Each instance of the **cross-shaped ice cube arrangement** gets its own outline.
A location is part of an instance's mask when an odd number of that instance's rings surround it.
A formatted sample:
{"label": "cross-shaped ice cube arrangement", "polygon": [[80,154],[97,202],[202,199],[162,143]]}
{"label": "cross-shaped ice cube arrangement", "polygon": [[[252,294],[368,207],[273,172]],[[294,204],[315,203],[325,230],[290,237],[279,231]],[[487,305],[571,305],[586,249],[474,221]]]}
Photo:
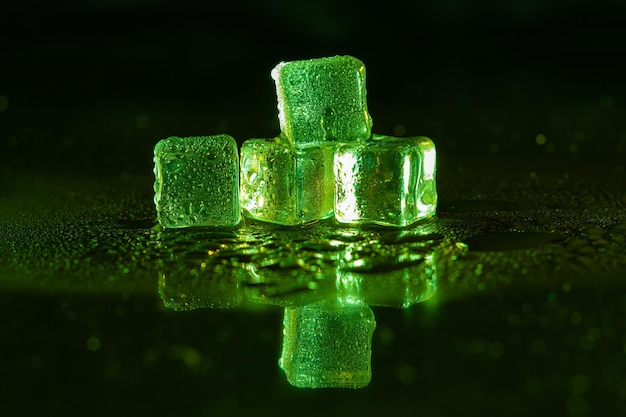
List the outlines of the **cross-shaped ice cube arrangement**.
{"label": "cross-shaped ice cube arrangement", "polygon": [[372,121],[367,108],[364,63],[350,55],[279,63],[271,72],[276,86],[281,134],[275,138],[254,138],[244,141],[239,154],[236,141],[229,135],[186,137],[169,137],[158,142],[154,148],[155,202],[158,220],[163,228],[179,228],[199,226],[236,227],[243,217],[286,226],[302,225],[333,217],[340,224],[356,225],[367,224],[404,227],[435,215],[437,203],[435,144],[427,136],[395,137],[372,134]]}

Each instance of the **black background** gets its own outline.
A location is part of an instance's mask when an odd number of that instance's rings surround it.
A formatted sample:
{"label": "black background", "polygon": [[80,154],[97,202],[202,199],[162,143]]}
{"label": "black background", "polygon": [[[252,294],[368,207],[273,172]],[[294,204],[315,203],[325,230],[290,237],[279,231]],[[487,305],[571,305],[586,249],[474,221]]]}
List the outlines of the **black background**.
{"label": "black background", "polygon": [[[609,147],[612,153],[623,141],[618,115],[600,115],[611,129],[591,135],[581,118],[594,116],[592,106],[602,110],[619,108],[623,100],[626,41],[626,5],[619,1],[576,2],[572,1],[409,2],[393,0],[370,4],[354,1],[291,2],[287,1],[113,1],[95,0],[54,3],[6,1],[0,7],[0,92],[9,106],[0,113],[0,160],[7,167],[44,170],[145,172],[151,165],[151,149],[158,139],[166,136],[229,133],[240,142],[250,137],[266,137],[278,134],[274,87],[269,72],[280,61],[346,54],[356,56],[366,64],[369,107],[376,133],[432,136],[442,151],[481,149],[518,152],[535,147],[535,135],[543,133],[563,151],[579,130],[588,140],[576,149],[592,152]],[[564,111],[571,129],[560,129],[553,110]]]}

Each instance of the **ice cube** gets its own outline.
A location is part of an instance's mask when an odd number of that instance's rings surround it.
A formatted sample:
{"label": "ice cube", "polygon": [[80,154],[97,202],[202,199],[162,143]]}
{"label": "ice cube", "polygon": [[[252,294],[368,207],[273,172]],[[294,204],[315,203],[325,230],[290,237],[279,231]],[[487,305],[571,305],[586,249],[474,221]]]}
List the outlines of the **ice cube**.
{"label": "ice cube", "polygon": [[427,137],[410,137],[402,138],[378,135],[373,135],[371,139],[363,143],[348,143],[340,145],[337,149],[334,159],[335,187],[335,201],[334,210],[335,218],[339,223],[363,224],[367,223],[401,227],[409,225],[419,220],[433,216],[436,211],[437,200],[436,179],[436,152],[434,143]]}
{"label": "ice cube", "polygon": [[365,65],[359,60],[350,56],[336,56],[332,57],[288,62],[281,62],[270,72],[275,81],[278,103],[280,130],[294,146],[303,147],[328,141],[349,142],[367,139],[371,135],[372,121],[367,109],[365,77]]}
{"label": "ice cube", "polygon": [[244,142],[241,149],[241,191],[241,204],[245,214],[251,218],[283,225],[297,225],[331,217],[333,212],[334,191],[333,172],[333,147],[326,144],[299,149],[279,138],[269,139],[254,138]]}
{"label": "ice cube", "polygon": [[239,184],[239,164],[237,144],[233,138],[227,135],[217,135],[213,136],[185,137],[169,137],[158,142],[154,148],[155,178],[154,188],[155,194],[154,199],[159,223],[166,228],[180,228],[194,226],[236,226],[240,221]]}

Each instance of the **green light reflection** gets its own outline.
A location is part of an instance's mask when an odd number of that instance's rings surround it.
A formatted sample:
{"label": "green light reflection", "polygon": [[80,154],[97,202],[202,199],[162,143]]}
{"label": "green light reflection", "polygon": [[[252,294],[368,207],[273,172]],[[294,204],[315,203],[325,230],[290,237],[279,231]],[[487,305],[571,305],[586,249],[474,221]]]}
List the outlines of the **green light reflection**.
{"label": "green light reflection", "polygon": [[166,307],[177,311],[205,308],[252,308],[259,305],[272,305],[284,308],[282,352],[279,363],[291,385],[303,388],[362,388],[371,381],[371,342],[376,323],[371,306],[406,308],[432,298],[436,293],[437,274],[432,255],[433,251],[445,244],[442,237],[426,227],[391,232],[381,229],[338,229],[322,225],[288,231],[261,225],[250,225],[235,231],[180,230],[172,231],[166,230],[156,235],[155,246],[160,249],[158,291]]}

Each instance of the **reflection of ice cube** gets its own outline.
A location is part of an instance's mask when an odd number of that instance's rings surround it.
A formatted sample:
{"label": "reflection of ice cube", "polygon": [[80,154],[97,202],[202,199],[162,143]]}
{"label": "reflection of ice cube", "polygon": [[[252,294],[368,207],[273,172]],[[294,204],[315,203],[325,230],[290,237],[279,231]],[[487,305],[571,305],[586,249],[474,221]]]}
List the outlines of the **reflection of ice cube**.
{"label": "reflection of ice cube", "polygon": [[334,203],[333,155],[333,147],[328,145],[315,146],[304,149],[297,149],[287,142],[276,139],[250,139],[243,143],[241,150],[241,204],[247,215],[255,219],[285,225],[296,225],[331,217]]}
{"label": "reflection of ice cube", "polygon": [[433,268],[429,263],[424,262],[418,265],[400,268],[396,265],[389,264],[388,271],[358,272],[337,268],[337,295],[339,300],[343,302],[352,302],[358,300],[371,306],[382,306],[400,308],[406,308],[418,303],[423,302],[433,297],[436,292],[436,281]]}
{"label": "reflection of ice cube", "polygon": [[160,255],[156,261],[159,276],[158,291],[164,305],[168,308],[179,311],[206,308],[233,308],[240,304],[243,299],[243,284],[249,280],[249,272],[240,265],[246,256],[237,243],[239,233],[233,230],[219,229],[190,228],[192,229],[174,230],[164,229],[155,235],[155,245]]}
{"label": "reflection of ice cube", "polygon": [[243,290],[241,284],[245,277],[246,271],[240,268],[234,268],[231,263],[225,260],[213,260],[207,259],[191,268],[169,263],[162,267],[159,278],[159,294],[166,307],[178,311],[193,310],[201,308],[233,308],[240,304],[243,298]]}
{"label": "reflection of ice cube", "polygon": [[365,140],[370,136],[372,121],[367,109],[365,78],[365,65],[359,60],[350,56],[335,56],[332,57],[279,63],[272,71],[271,75],[275,81],[278,100],[279,118],[281,131],[291,143],[299,147],[312,145],[327,141],[346,142]]}
{"label": "reflection of ice cube", "polygon": [[297,307],[287,307],[284,314],[282,355],[279,361],[281,368],[285,371],[288,381],[294,386],[304,388],[359,388],[367,386],[371,379],[371,345],[373,333],[376,325],[372,310],[367,305],[357,304],[344,305],[334,302],[329,302]]}
{"label": "reflection of ice cube", "polygon": [[422,137],[399,138],[386,136],[373,135],[372,139],[364,143],[346,143],[339,146],[335,154],[334,164],[335,184],[335,199],[334,210],[336,220],[342,223],[364,224],[369,223],[393,226],[406,226],[435,214],[437,202],[437,197],[435,173],[436,169],[436,155],[434,143],[428,138]]}
{"label": "reflection of ice cube", "polygon": [[158,220],[164,228],[178,228],[194,226],[234,226],[240,222],[240,212],[238,179],[239,163],[237,145],[234,139],[227,135],[198,137],[172,137],[159,141],[154,148],[155,178],[154,188],[155,194],[154,201],[156,206]]}

